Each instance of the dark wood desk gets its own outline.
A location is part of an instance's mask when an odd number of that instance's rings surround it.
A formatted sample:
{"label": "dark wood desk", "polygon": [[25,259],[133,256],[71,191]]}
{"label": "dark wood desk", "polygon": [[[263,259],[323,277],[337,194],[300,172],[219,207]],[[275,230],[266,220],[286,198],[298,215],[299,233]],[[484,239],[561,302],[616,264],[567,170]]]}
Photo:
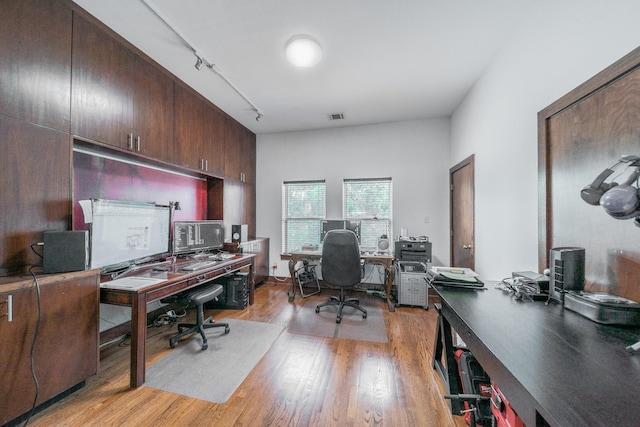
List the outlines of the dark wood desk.
{"label": "dark wood desk", "polygon": [[186,271],[181,268],[195,260],[186,261],[180,260],[174,263],[166,264],[168,271],[157,271],[152,268],[137,271],[134,276],[166,279],[162,282],[137,289],[132,289],[109,288],[108,282],[101,283],[100,302],[131,307],[131,343],[130,386],[135,388],[143,384],[145,380],[145,357],[147,318],[147,303],[155,301],[245,268],[249,268],[249,304],[254,304],[254,254],[243,254],[204,269],[193,271]]}
{"label": "dark wood desk", "polygon": [[[395,271],[393,267],[394,256],[387,255],[362,254],[361,257],[368,265],[381,265],[385,270],[385,288],[386,300],[388,305],[389,311],[395,312],[395,305],[391,300],[390,296],[394,278]],[[321,260],[322,256],[321,252],[315,251],[302,251],[298,252],[292,252],[288,263],[290,273],[291,283],[288,293],[289,298],[289,302],[293,302],[295,298],[296,292],[295,265],[300,261],[313,261]]]}
{"label": "dark wood desk", "polygon": [[[552,303],[547,306],[544,301],[522,302],[494,288],[494,284],[487,284],[487,290],[481,291],[437,286],[433,287],[441,299],[441,319],[455,330],[527,426],[549,425],[561,427],[578,426],[640,426],[640,354],[631,354],[624,349],[640,339],[640,328],[629,329],[601,325]],[[439,333],[435,343],[437,348],[439,338],[448,338]]]}

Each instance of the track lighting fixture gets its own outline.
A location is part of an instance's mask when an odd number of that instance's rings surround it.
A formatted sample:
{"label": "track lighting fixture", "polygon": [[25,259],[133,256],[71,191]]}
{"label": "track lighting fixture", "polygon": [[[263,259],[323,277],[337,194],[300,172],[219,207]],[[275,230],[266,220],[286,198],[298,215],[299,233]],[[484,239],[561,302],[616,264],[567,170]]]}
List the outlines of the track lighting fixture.
{"label": "track lighting fixture", "polygon": [[245,101],[250,105],[253,111],[257,113],[256,121],[259,121],[263,117],[263,113],[228,79],[224,76],[220,69],[214,64],[208,61],[180,32],[167,21],[159,11],[146,0],[141,0],[156,16],[158,18],[177,36],[181,39],[184,44],[193,52],[197,59],[195,65],[194,65],[197,70],[201,70],[204,65],[217,75],[230,87]]}

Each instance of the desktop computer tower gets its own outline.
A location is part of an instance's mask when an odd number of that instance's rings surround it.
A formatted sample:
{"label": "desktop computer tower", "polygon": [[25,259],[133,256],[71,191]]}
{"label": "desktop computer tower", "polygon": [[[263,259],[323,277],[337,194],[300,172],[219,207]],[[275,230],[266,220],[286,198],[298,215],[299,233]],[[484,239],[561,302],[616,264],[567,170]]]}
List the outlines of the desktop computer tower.
{"label": "desktop computer tower", "polygon": [[232,275],[223,277],[215,280],[214,283],[220,283],[223,287],[223,292],[219,295],[217,300],[212,301],[206,304],[206,308],[218,308],[239,309],[243,309],[247,307],[249,302],[248,273],[236,273]]}

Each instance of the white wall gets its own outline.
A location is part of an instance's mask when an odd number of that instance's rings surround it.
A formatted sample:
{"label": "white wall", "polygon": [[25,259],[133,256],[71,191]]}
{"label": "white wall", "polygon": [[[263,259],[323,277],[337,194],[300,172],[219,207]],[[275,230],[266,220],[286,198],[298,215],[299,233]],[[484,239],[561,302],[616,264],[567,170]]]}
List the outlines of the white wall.
{"label": "white wall", "polygon": [[277,276],[288,275],[288,261],[281,261],[282,241],[281,234],[282,182],[292,180],[326,179],[327,188],[327,218],[342,218],[342,179],[347,178],[392,177],[394,202],[393,206],[394,224],[393,236],[398,236],[401,228],[408,228],[409,234],[414,236],[427,235],[433,243],[433,262],[448,265],[449,259],[449,209],[448,186],[450,123],[448,119],[433,119],[311,131],[257,135],[257,179],[256,198],[257,218],[256,227],[258,236],[270,238],[270,265],[278,264]]}
{"label": "white wall", "polygon": [[636,0],[577,0],[573,1],[539,0],[520,24],[516,25],[512,37],[452,116],[451,141],[451,166],[475,152],[476,183],[476,270],[484,277],[494,279],[510,276],[512,271],[525,270],[537,271],[537,193],[537,113],[544,108],[640,45],[640,2]]}

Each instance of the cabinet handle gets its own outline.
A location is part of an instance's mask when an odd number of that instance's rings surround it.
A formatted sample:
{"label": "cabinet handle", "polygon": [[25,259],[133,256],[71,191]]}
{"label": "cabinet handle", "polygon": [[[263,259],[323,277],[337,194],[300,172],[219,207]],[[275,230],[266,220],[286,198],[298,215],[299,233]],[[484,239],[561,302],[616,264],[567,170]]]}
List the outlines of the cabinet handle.
{"label": "cabinet handle", "polygon": [[205,159],[205,171],[208,171],[208,159]]}
{"label": "cabinet handle", "polygon": [[136,151],[140,152],[141,144],[141,140],[140,136],[137,136],[136,139]]}
{"label": "cabinet handle", "polygon": [[8,298],[7,302],[8,306],[7,314],[8,318],[8,321],[11,322],[13,321],[13,316],[12,299],[12,295],[9,295]]}
{"label": "cabinet handle", "polygon": [[128,148],[129,150],[133,150],[133,133],[129,133],[128,136]]}

